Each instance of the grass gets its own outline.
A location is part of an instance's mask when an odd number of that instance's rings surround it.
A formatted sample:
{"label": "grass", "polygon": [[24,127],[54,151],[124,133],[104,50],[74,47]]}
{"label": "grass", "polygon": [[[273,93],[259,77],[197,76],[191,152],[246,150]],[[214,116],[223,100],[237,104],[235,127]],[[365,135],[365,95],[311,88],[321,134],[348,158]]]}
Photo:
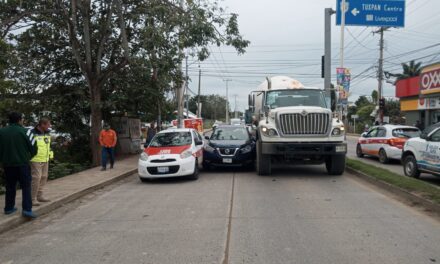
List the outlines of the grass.
{"label": "grass", "polygon": [[347,165],[348,167],[361,172],[376,179],[390,184],[398,187],[412,193],[416,194],[437,204],[440,204],[440,188],[420,180],[400,175],[392,172],[388,170],[377,167],[355,160],[347,158]]}

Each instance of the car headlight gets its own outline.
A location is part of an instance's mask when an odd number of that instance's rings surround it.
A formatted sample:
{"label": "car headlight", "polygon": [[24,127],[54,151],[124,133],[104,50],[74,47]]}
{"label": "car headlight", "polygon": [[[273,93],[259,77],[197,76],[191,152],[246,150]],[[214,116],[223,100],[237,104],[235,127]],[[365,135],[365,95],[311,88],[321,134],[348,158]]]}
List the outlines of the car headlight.
{"label": "car headlight", "polygon": [[214,152],[215,150],[213,147],[208,144],[207,144],[203,147],[205,151],[210,152]]}
{"label": "car headlight", "polygon": [[185,150],[187,151],[183,151],[180,155],[180,158],[183,159],[184,159],[188,158],[192,156],[192,152],[189,150]]}
{"label": "car headlight", "polygon": [[278,134],[277,130],[272,128],[263,127],[262,126],[261,131],[265,136],[272,137],[278,136]]}
{"label": "car headlight", "polygon": [[344,130],[344,127],[337,127],[339,128],[334,128],[332,131],[332,136],[341,136],[344,132],[345,128]]}
{"label": "car headlight", "polygon": [[241,149],[241,152],[244,154],[248,153],[252,151],[252,146],[250,145],[249,145],[245,146],[245,147]]}
{"label": "car headlight", "polygon": [[144,152],[142,152],[140,156],[140,160],[145,161],[149,160],[148,159],[148,154]]}

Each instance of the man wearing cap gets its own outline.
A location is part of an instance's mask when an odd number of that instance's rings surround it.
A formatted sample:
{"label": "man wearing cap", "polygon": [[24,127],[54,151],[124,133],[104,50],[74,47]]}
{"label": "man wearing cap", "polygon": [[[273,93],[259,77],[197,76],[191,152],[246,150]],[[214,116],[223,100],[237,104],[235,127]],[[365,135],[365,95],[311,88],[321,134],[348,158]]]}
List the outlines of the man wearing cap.
{"label": "man wearing cap", "polygon": [[107,156],[109,157],[110,161],[110,169],[113,169],[114,163],[114,147],[116,146],[117,140],[116,132],[110,128],[110,125],[106,124],[105,123],[104,128],[104,129],[100,132],[99,141],[102,148],[102,171],[105,171],[107,166]]}

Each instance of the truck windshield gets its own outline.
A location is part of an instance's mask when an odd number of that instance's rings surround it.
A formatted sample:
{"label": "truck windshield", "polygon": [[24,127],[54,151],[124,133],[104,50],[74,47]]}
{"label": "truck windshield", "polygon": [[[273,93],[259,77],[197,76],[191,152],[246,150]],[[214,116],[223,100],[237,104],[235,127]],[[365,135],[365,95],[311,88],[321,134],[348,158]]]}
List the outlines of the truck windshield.
{"label": "truck windshield", "polygon": [[272,109],[280,107],[299,106],[314,106],[326,108],[326,104],[324,96],[322,90],[302,89],[292,89],[288,90],[276,90],[267,92],[266,100],[266,104]]}

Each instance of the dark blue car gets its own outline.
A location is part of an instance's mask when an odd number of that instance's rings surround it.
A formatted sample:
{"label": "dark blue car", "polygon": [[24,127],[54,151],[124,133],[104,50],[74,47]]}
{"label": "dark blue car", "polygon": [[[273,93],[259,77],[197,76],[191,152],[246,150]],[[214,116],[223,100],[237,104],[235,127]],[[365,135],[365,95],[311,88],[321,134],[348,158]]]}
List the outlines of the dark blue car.
{"label": "dark blue car", "polygon": [[220,125],[215,128],[210,136],[205,138],[207,139],[203,151],[203,168],[208,169],[212,166],[253,166],[255,158],[255,141],[245,126],[237,125],[238,126],[228,125]]}

